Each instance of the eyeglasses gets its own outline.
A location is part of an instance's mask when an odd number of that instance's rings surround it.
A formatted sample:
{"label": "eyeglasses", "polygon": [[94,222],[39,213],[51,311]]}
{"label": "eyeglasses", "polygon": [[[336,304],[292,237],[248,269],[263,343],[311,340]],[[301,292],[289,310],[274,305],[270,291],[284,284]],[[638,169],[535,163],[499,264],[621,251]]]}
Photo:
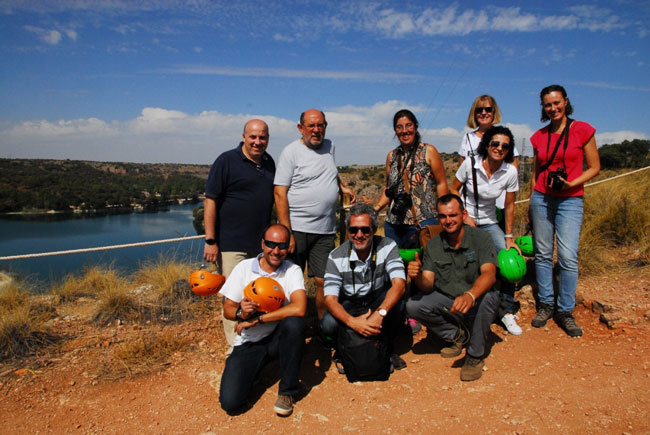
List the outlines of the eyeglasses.
{"label": "eyeglasses", "polygon": [[271,250],[276,248],[277,247],[281,250],[287,250],[289,246],[289,242],[277,242],[271,241],[264,239],[264,243],[267,248],[271,249]]}
{"label": "eyeglasses", "polygon": [[493,107],[489,106],[485,106],[487,107],[476,107],[475,110],[475,114],[479,114],[483,112],[484,111],[487,113],[492,113],[493,111]]}
{"label": "eyeglasses", "polygon": [[495,148],[501,147],[504,150],[509,150],[511,146],[509,143],[494,141],[492,141],[489,143],[490,147]]}
{"label": "eyeglasses", "polygon": [[360,231],[365,235],[370,234],[371,230],[371,226],[363,226],[361,227],[351,226],[347,229],[351,235],[356,234]]}

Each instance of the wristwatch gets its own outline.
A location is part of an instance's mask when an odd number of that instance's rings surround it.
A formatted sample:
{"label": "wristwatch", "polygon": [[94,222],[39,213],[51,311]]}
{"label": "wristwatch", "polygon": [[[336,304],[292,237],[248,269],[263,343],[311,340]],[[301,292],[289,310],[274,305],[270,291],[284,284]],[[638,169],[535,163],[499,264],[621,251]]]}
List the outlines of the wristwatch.
{"label": "wristwatch", "polygon": [[204,240],[207,245],[214,245],[216,244],[216,240],[213,238],[208,238]]}
{"label": "wristwatch", "polygon": [[377,311],[378,313],[381,317],[385,317],[387,314],[387,310],[383,308],[382,308]]}
{"label": "wristwatch", "polygon": [[238,322],[244,321],[245,320],[241,317],[242,311],[241,307],[239,307],[236,312],[235,320]]}

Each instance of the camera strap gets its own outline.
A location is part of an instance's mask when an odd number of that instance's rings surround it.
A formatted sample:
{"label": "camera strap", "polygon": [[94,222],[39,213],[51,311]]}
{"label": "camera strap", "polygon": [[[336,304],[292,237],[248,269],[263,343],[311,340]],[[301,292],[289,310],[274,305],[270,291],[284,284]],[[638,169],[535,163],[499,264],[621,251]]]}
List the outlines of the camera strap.
{"label": "camera strap", "polygon": [[[563,167],[566,167],[564,160],[565,158],[566,150],[568,146],[569,129],[574,119],[567,118],[566,125],[556,143],[555,147],[551,156],[542,167],[540,167],[537,173],[538,176],[543,172],[550,167],[556,155],[561,143],[563,142],[563,154],[562,159]],[[551,124],[549,124],[548,128],[547,155],[548,156],[549,151],[550,147],[551,135]]]}
{"label": "camera strap", "polygon": [[[406,168],[410,160],[410,175],[412,174],[414,168],[415,160],[415,153],[420,144],[417,144],[410,150],[407,158],[404,163],[404,167],[402,167],[402,155],[400,152],[397,156],[397,167],[399,175],[397,179],[393,185],[389,186],[387,184],[387,189],[392,189],[396,187],[403,181],[404,186],[404,190],[410,193],[410,188],[409,190],[407,186],[407,182],[410,182],[410,176],[408,181],[405,177]],[[399,152],[400,145],[394,152]],[[390,198],[390,202],[393,203],[393,198]]]}
{"label": "camera strap", "polygon": [[[381,239],[377,236],[373,235],[372,238],[372,245],[370,259],[371,280],[370,282],[371,286],[370,290],[368,294],[371,294],[374,287],[376,265],[377,253],[378,245]],[[348,299],[354,299],[357,295],[355,277],[355,261],[350,260],[350,267],[352,274],[352,279],[353,293],[352,297],[348,297]],[[350,258],[352,251],[352,241],[350,241],[350,248],[348,254],[348,259]],[[363,299],[357,297],[358,301],[359,300]],[[340,294],[342,295],[346,292],[342,292]]]}
{"label": "camera strap", "polygon": [[[472,176],[473,188],[473,194],[475,202],[476,223],[479,225],[478,206],[479,199],[478,190],[477,180],[474,155],[470,155],[471,163]],[[463,195],[465,204],[465,208],[467,208],[467,187],[465,182],[465,186],[463,190]]]}

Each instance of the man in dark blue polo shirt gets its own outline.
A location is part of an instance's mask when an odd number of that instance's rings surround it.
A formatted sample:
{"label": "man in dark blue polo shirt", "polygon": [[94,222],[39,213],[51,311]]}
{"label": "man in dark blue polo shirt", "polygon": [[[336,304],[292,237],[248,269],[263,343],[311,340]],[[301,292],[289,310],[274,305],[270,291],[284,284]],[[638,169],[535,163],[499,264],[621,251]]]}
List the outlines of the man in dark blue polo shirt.
{"label": "man in dark blue polo shirt", "polygon": [[[269,139],[267,123],[258,119],[253,119],[246,123],[242,137],[243,141],[234,149],[222,153],[215,161],[211,169],[205,189],[204,216],[205,236],[204,259],[217,264],[217,272],[227,277],[235,266],[243,259],[255,257],[260,251],[260,240],[270,220],[272,207],[274,202],[273,185],[275,170],[274,160],[266,151]],[[229,345],[233,344],[235,323],[223,317],[225,335]]]}

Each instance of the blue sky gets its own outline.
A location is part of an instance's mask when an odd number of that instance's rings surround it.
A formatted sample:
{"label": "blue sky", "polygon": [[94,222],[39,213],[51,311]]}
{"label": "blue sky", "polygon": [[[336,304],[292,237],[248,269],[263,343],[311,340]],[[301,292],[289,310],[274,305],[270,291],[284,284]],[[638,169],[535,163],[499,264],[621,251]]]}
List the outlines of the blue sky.
{"label": "blue sky", "polygon": [[238,143],[245,120],[258,116],[270,123],[270,154],[277,159],[282,148],[297,137],[296,125],[300,112],[313,106],[325,110],[329,124],[327,136],[335,142],[337,164],[383,164],[388,151],[397,144],[391,128],[392,115],[401,108],[411,108],[419,118],[422,138],[444,152],[455,152],[464,132],[468,109],[476,96],[486,93],[495,96],[503,112],[503,123],[513,130],[518,147],[530,155],[529,136],[541,126],[538,93],[544,86],[555,83],[565,85],[575,110],[574,117],[596,126],[598,145],[636,138],[649,139],[650,67],[650,1],[534,2],[490,1],[485,2],[389,1],[316,2],[312,1],[178,1],[66,0],[38,1],[0,0],[0,158],[61,158],[108,161],[211,163],[217,155]]}

